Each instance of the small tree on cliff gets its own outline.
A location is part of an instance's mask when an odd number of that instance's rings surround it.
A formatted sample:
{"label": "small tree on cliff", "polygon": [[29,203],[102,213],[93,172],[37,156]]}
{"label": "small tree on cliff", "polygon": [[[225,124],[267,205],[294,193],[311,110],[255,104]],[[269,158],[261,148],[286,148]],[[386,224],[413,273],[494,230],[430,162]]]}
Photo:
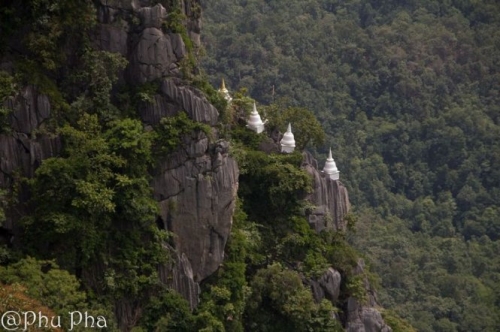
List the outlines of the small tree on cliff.
{"label": "small tree on cliff", "polygon": [[325,139],[325,133],[321,125],[312,112],[306,108],[300,107],[291,107],[286,104],[286,101],[280,100],[265,108],[264,114],[269,121],[268,129],[272,131],[277,129],[283,132],[285,130],[288,123],[292,123],[293,132],[295,136],[296,144],[298,151],[303,150],[308,144],[312,144],[316,146],[323,144]]}

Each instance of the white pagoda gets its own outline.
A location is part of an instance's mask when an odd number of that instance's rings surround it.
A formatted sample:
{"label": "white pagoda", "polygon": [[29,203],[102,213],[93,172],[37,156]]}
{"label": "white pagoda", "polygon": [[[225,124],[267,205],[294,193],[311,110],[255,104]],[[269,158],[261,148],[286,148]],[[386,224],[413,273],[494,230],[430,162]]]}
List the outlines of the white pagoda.
{"label": "white pagoda", "polygon": [[253,109],[248,120],[247,121],[247,127],[252,130],[259,134],[263,132],[264,130],[264,126],[267,121],[267,120],[263,122],[257,110],[255,102],[254,101],[253,108]]}
{"label": "white pagoda", "polygon": [[281,148],[281,152],[287,153],[291,153],[294,151],[295,145],[295,141],[294,136],[291,130],[291,125],[289,122],[287,130],[284,134],[282,139],[280,142]]}
{"label": "white pagoda", "polygon": [[337,168],[336,164],[332,156],[332,152],[330,148],[328,157],[325,164],[323,171],[326,175],[328,177],[333,180],[339,180],[339,173],[340,173]]}
{"label": "white pagoda", "polygon": [[232,97],[230,96],[229,92],[225,86],[225,82],[223,78],[222,81],[220,89],[217,91],[222,94],[225,100],[229,103],[232,101]]}

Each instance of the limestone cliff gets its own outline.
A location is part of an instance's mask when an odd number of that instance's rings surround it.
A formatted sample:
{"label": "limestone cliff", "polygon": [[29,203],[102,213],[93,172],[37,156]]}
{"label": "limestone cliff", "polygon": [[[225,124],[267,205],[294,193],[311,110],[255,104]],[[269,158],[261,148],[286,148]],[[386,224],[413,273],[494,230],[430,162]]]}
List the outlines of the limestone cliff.
{"label": "limestone cliff", "polygon": [[[177,263],[160,268],[160,276],[163,282],[170,285],[189,301],[192,308],[198,304],[199,283],[217,269],[224,257],[224,247],[230,232],[238,181],[238,168],[236,163],[228,154],[228,144],[222,140],[211,144],[207,136],[201,134],[197,137],[185,138],[180,149],[160,162],[153,179],[154,196],[160,204],[161,215],[158,221],[164,228],[174,233],[174,246]],[[180,33],[167,33],[161,28],[172,11],[159,4],[152,6],[151,1],[111,2],[102,1],[99,10],[99,32],[96,37],[96,43],[104,50],[118,52],[127,57],[129,64],[124,74],[127,83],[132,85],[160,80],[160,91],[152,97],[153,101],[140,104],[139,115],[146,125],[156,125],[163,117],[172,116],[183,110],[194,120],[214,126],[218,121],[218,110],[208,102],[203,93],[185,82],[180,71],[181,64],[188,56],[183,38]],[[195,44],[199,43],[200,20],[196,1],[182,1],[181,11],[185,16],[189,35]],[[134,24],[133,18],[139,18],[140,24]]]}
{"label": "limestone cliff", "polygon": [[[30,85],[25,87],[15,96],[6,101],[4,107],[11,110],[9,121],[11,132],[7,134],[0,134],[0,188],[12,189],[15,180],[22,176],[32,177],[36,169],[43,160],[57,155],[61,147],[60,138],[36,133],[34,132],[50,117],[51,107],[47,96],[39,93],[36,87]],[[3,241],[14,242],[12,235],[16,234],[17,221],[28,212],[23,210],[23,201],[27,199],[26,193],[21,192],[20,202],[7,211],[7,220],[2,226],[9,236]]]}
{"label": "limestone cliff", "polygon": [[312,228],[319,232],[325,229],[331,229],[337,231],[341,231],[346,230],[345,217],[350,208],[350,204],[347,190],[339,180],[332,180],[319,171],[317,162],[310,153],[304,151],[303,156],[304,159],[302,167],[310,174],[313,179],[313,190],[308,199],[315,208],[308,214],[308,220]]}
{"label": "limestone cliff", "polygon": [[[150,98],[137,104],[138,114],[146,128],[157,125],[163,117],[171,117],[184,110],[192,120],[212,126],[213,138],[201,133],[182,137],[182,144],[177,150],[159,160],[155,168],[151,171],[153,194],[160,207],[160,214],[157,220],[158,226],[174,233],[173,240],[165,244],[165,254],[174,258],[159,268],[160,280],[186,298],[193,310],[199,302],[200,283],[216,271],[224,260],[224,250],[230,233],[238,186],[239,169],[236,162],[229,154],[229,143],[219,138],[216,127],[219,120],[218,110],[208,101],[204,94],[186,80],[185,71],[193,45],[186,45],[187,35],[196,49],[200,42],[200,8],[197,0],[181,0],[180,16],[186,35],[165,28],[165,23],[178,13],[168,6],[169,1],[127,0],[96,0],[98,24],[93,28],[91,43],[97,49],[119,53],[129,61],[127,67],[118,74],[120,83],[132,87],[151,82],[158,84],[158,88]],[[18,184],[15,180],[20,176],[30,178],[44,159],[56,156],[61,152],[62,142],[58,136],[45,133],[44,126],[54,113],[53,101],[35,85],[26,85],[14,96],[9,98],[3,106],[11,110],[8,120],[10,131],[0,134],[0,188],[8,189],[18,196],[7,213],[7,220],[1,226],[6,241],[15,244],[19,234],[19,219],[30,213],[25,206],[30,194],[23,188],[15,188]],[[327,229],[342,231],[346,229],[345,218],[350,206],[347,190],[340,182],[324,177],[318,169],[317,161],[308,153],[304,153],[303,167],[313,178],[313,191],[307,198],[314,207],[307,216],[310,225],[318,232]],[[389,331],[375,308],[357,303],[353,297],[348,302],[346,324],[349,331]],[[320,278],[307,280],[316,300],[327,299],[338,305],[342,277],[339,272],[330,267]],[[115,311],[121,330],[127,330],[137,322],[141,308],[132,299],[117,302]],[[0,68],[12,72],[11,59],[0,57]],[[187,68],[193,72],[197,68]]]}
{"label": "limestone cliff", "polygon": [[[153,175],[154,196],[161,206],[161,215],[157,224],[175,233],[172,250],[176,261],[160,269],[160,278],[189,300],[191,308],[198,304],[199,283],[217,269],[224,257],[224,247],[230,232],[238,182],[238,168],[236,163],[228,154],[228,142],[218,141],[216,134],[210,139],[204,135],[184,138],[181,148],[160,162]],[[98,20],[92,39],[94,46],[101,50],[120,53],[129,61],[127,67],[118,77],[131,87],[151,81],[160,82],[159,92],[152,97],[153,102],[144,102],[139,105],[139,114],[145,125],[156,125],[162,117],[173,116],[184,110],[191,119],[213,126],[218,122],[218,110],[207,101],[202,92],[187,84],[180,69],[182,64],[187,61],[188,53],[181,33],[166,32],[163,25],[171,15],[178,15],[174,10],[154,1],[102,1],[96,3]],[[8,120],[11,129],[9,133],[0,135],[0,187],[12,189],[13,179],[17,176],[32,177],[37,167],[44,159],[59,155],[61,145],[60,138],[38,134],[40,127],[51,115],[51,101],[34,86],[26,86],[14,97],[9,99],[4,106],[12,110]],[[200,18],[198,1],[185,0],[181,2],[180,16],[195,47],[199,46]],[[22,191],[19,204],[8,211],[7,220],[3,226],[4,230],[15,238],[19,218],[30,212],[23,210],[23,204],[29,197]],[[119,321],[130,322],[134,313],[131,308],[117,308]],[[9,68],[9,61],[1,60],[2,68]]]}
{"label": "limestone cliff", "polygon": [[[303,167],[313,177],[313,190],[307,199],[315,207],[308,214],[309,225],[318,232],[327,229],[338,231],[345,231],[347,226],[345,221],[345,217],[350,208],[347,190],[339,180],[332,180],[319,171],[317,162],[309,152],[303,152]],[[365,276],[363,280],[365,289],[369,301],[362,303],[354,297],[349,297],[346,302],[346,308],[344,317],[336,319],[343,320],[348,332],[391,332],[392,330],[384,321],[378,309],[376,294]],[[324,298],[338,305],[342,276],[338,271],[331,267],[318,279],[310,279],[309,283],[315,299],[319,301]],[[364,275],[364,262],[360,260],[354,272],[355,275]]]}
{"label": "limestone cliff", "polygon": [[[362,303],[357,299],[353,297],[348,298],[347,303],[347,308],[346,312],[347,316],[346,331],[349,332],[392,332],[392,329],[384,321],[379,310],[377,309],[379,305],[377,301],[376,294],[366,278],[364,278],[364,286],[366,290],[368,299],[367,299],[366,303]],[[364,261],[360,259],[354,273],[361,275],[364,271]]]}

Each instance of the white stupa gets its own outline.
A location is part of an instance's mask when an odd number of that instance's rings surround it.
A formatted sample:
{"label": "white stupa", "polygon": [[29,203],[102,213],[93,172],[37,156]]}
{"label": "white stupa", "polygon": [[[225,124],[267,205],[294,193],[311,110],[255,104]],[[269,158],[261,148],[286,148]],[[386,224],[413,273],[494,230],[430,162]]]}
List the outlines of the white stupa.
{"label": "white stupa", "polygon": [[252,130],[259,134],[260,133],[264,131],[264,126],[267,121],[263,122],[257,110],[255,102],[254,101],[253,108],[253,109],[248,120],[247,121],[247,127]]}
{"label": "white stupa", "polygon": [[295,141],[294,136],[291,130],[291,125],[289,122],[287,130],[284,134],[282,140],[280,141],[281,147],[281,152],[287,153],[291,153],[294,151],[295,145]]}
{"label": "white stupa", "polygon": [[229,92],[225,86],[225,83],[223,78],[222,81],[220,89],[217,91],[222,94],[225,100],[229,103],[232,101],[232,97],[230,96]]}
{"label": "white stupa", "polygon": [[328,177],[333,180],[339,180],[339,173],[340,173],[337,168],[336,164],[332,156],[332,152],[330,148],[328,157],[325,164],[323,171],[326,175]]}

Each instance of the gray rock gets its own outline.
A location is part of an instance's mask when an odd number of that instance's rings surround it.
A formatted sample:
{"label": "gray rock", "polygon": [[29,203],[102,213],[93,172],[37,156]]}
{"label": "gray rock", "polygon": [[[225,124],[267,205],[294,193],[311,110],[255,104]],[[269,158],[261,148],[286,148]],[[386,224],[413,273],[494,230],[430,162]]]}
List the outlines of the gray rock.
{"label": "gray rock", "polygon": [[[13,184],[13,179],[17,176],[32,177],[37,167],[41,164],[43,160],[57,155],[61,147],[61,143],[59,137],[51,137],[44,135],[39,135],[35,138],[32,132],[40,126],[46,120],[50,117],[51,107],[49,100],[47,96],[38,92],[34,86],[30,85],[22,89],[20,93],[6,102],[4,106],[11,110],[11,114],[9,120],[12,133],[8,134],[0,135],[0,188],[5,188],[10,189]],[[23,206],[28,197],[24,189],[19,192],[19,204],[11,209],[14,213],[7,212],[7,218],[2,227],[10,232],[15,233],[18,221],[22,217],[27,213]]]}
{"label": "gray rock", "polygon": [[340,293],[341,277],[340,273],[333,268],[329,268],[318,280],[312,279],[310,281],[311,288],[316,302],[320,302],[321,300],[325,298],[329,300],[333,303],[337,302]]}
{"label": "gray rock", "polygon": [[160,4],[158,4],[153,7],[146,7],[138,9],[137,13],[138,12],[143,28],[154,28],[161,29],[163,23],[167,17],[167,12],[165,8]]}
{"label": "gray rock", "polygon": [[120,23],[116,24],[102,24],[98,25],[98,33],[94,40],[96,47],[102,50],[115,53],[119,53],[123,56],[126,56],[128,51],[128,30],[129,28],[125,21],[121,21]]}
{"label": "gray rock", "polygon": [[[368,295],[367,303],[360,303],[355,297],[350,297],[347,302],[347,317],[346,332],[392,332],[392,329],[386,324],[377,308],[379,306],[377,301],[375,292],[372,290],[367,278],[364,278],[364,286]],[[364,261],[360,259],[354,271],[355,274],[360,274],[364,273]]]}
{"label": "gray rock", "polygon": [[177,253],[171,248],[167,248],[171,252],[175,260],[159,268],[159,275],[161,282],[167,285],[181,294],[187,299],[190,304],[192,311],[199,301],[199,296],[201,292],[199,284],[194,281],[192,267],[186,255]]}
{"label": "gray rock", "polygon": [[178,80],[174,79],[165,79],[161,86],[161,90],[167,98],[175,102],[183,109],[187,112],[192,120],[209,124],[213,126],[217,124],[219,115],[217,109],[212,105],[208,101],[201,91],[193,87],[180,85]]}
{"label": "gray rock", "polygon": [[374,308],[361,305],[357,299],[350,297],[348,300],[348,320],[346,330],[348,332],[392,332],[392,330],[384,321],[379,311]]}
{"label": "gray rock", "polygon": [[50,117],[51,106],[47,96],[39,93],[37,89],[34,86],[30,85],[21,90],[19,94],[13,98],[9,98],[5,104],[6,107],[12,110],[10,117],[10,123],[12,130],[16,132],[28,134],[41,125],[43,121]]}
{"label": "gray rock", "polygon": [[[30,139],[26,134],[18,133],[13,133],[10,135],[0,135],[0,188],[9,188],[13,185],[12,181],[16,173],[29,178],[33,176],[36,169],[42,162],[45,159],[58,155],[61,148],[61,142],[59,137],[52,137],[44,136],[34,139]],[[13,224],[21,217],[18,213],[11,216],[7,215],[7,220],[2,226],[10,230]],[[22,192],[19,194],[23,195],[26,193]],[[25,209],[18,209],[19,212]]]}
{"label": "gray rock", "polygon": [[137,41],[132,48],[132,54],[129,60],[129,81],[137,84],[144,83],[167,76],[169,73],[170,64],[178,61],[174,54],[170,36],[164,34],[160,29],[152,27],[144,29],[140,34]]}
{"label": "gray rock", "polygon": [[317,161],[307,151],[302,154],[304,155],[303,168],[313,177],[313,190],[307,199],[316,207],[308,214],[308,221],[312,228],[319,232],[325,229],[332,229],[337,231],[346,229],[346,224],[344,220],[345,215],[349,212],[350,204],[347,190],[339,180],[334,181],[324,176],[318,169]]}
{"label": "gray rock", "polygon": [[175,168],[171,168],[174,164],[169,160],[159,167],[164,170],[154,178],[153,184],[155,196],[160,202],[162,220],[169,230],[175,233],[174,241],[176,250],[185,254],[191,264],[195,281],[201,281],[217,270],[224,257],[224,248],[230,232],[238,183],[238,168],[235,161],[226,154],[220,154],[218,167],[213,168],[211,158],[207,155],[186,160]]}

